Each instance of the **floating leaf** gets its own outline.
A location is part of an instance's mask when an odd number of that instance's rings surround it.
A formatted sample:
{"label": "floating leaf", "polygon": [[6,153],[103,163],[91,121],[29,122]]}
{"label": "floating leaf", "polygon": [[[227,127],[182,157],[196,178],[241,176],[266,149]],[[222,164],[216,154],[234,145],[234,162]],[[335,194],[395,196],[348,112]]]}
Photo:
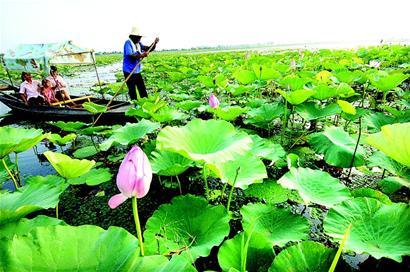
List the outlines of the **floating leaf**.
{"label": "floating leaf", "polygon": [[80,129],[85,128],[83,127],[88,126],[86,123],[82,122],[67,122],[60,121],[56,122],[50,122],[48,123],[59,128],[64,131],[72,132],[76,132]]}
{"label": "floating leaf", "polygon": [[107,111],[107,107],[104,105],[99,105],[92,102],[84,102],[82,105],[86,110],[94,114],[101,113],[103,113]]}
{"label": "floating leaf", "polygon": [[152,254],[157,253],[161,254],[180,253],[188,258],[193,262],[199,257],[205,257],[209,255],[213,247],[219,245],[229,233],[229,217],[226,211],[226,208],[220,205],[216,206],[210,206],[204,198],[188,195],[173,198],[171,204],[162,204],[147,221],[144,236],[147,254]]}
{"label": "floating leaf", "polygon": [[136,124],[130,124],[128,123],[124,126],[117,129],[113,130],[113,133],[111,137],[100,144],[100,149],[103,151],[107,151],[113,144],[117,143],[123,145],[128,145],[134,143],[138,140],[143,137],[147,134],[152,132],[160,127],[159,123],[155,123],[144,119]]}
{"label": "floating leaf", "polygon": [[92,146],[87,146],[77,149],[74,153],[73,151],[73,156],[76,158],[81,159],[91,157],[99,153],[99,149],[98,151],[95,146],[91,145]]}
{"label": "floating leaf", "polygon": [[69,181],[67,182],[73,185],[86,184],[90,186],[93,186],[98,185],[105,182],[110,181],[113,175],[110,172],[108,168],[100,168],[96,169],[92,169],[88,172],[78,177],[66,180]]}
{"label": "floating leaf", "polygon": [[308,238],[309,226],[307,219],[298,215],[293,215],[290,211],[272,206],[259,203],[255,204],[249,204],[241,208],[241,212],[243,219],[243,229],[248,235],[252,233],[253,239],[268,242],[273,246],[277,245],[281,247],[291,241],[299,241]]}
{"label": "floating leaf", "polygon": [[52,143],[60,145],[64,145],[68,143],[69,142],[73,141],[77,136],[76,134],[72,133],[69,134],[62,137],[58,134],[53,133],[47,135],[47,139],[51,141]]}
{"label": "floating leaf", "polygon": [[332,237],[337,241],[341,241],[347,227],[352,224],[351,230],[345,246],[345,250],[351,250],[357,253],[367,253],[378,259],[384,257],[392,259],[401,263],[403,255],[410,255],[410,237],[409,233],[410,225],[410,210],[409,206],[403,203],[396,203],[387,205],[373,198],[355,198],[343,202],[329,210],[328,214],[324,221],[324,227],[325,233]]}
{"label": "floating leaf", "polygon": [[7,192],[1,194],[0,209],[0,225],[6,223],[14,221],[19,219],[30,213],[43,209],[53,208],[58,204],[60,195],[69,186],[63,179],[57,176],[50,176],[45,177],[33,176],[28,179],[26,185],[22,187],[18,191],[11,193]]}
{"label": "floating leaf", "polygon": [[95,161],[73,159],[66,155],[65,154],[57,153],[50,151],[45,151],[44,154],[56,171],[63,177],[69,179],[78,177],[88,172],[95,165]]}
{"label": "floating leaf", "polygon": [[341,184],[338,179],[334,178],[327,173],[319,170],[314,170],[307,168],[291,168],[289,172],[283,176],[277,181],[280,185],[288,189],[297,190],[301,198],[307,203],[311,202],[326,206],[332,206],[345,200],[351,198],[348,188]]}
{"label": "floating leaf", "polygon": [[270,268],[269,267],[269,272],[295,271],[304,271],[327,272],[329,268],[336,253],[334,249],[328,248],[321,244],[317,242],[309,241],[305,241],[289,247],[281,251],[275,258]]}
{"label": "floating leaf", "polygon": [[410,143],[409,139],[410,131],[410,123],[403,123],[401,124],[396,124],[383,126],[380,133],[373,134],[366,138],[366,142],[376,148],[380,150],[388,156],[392,158],[398,162],[410,168]]}
{"label": "floating leaf", "polygon": [[[325,156],[325,161],[329,164],[334,166],[346,168],[350,166],[355,148],[356,144],[356,140],[352,138],[340,127],[327,127],[324,132],[317,133],[311,134],[308,138],[309,143],[316,152]],[[364,165],[365,161],[364,160],[365,150],[359,145],[356,152],[353,164],[353,166],[359,166]]]}

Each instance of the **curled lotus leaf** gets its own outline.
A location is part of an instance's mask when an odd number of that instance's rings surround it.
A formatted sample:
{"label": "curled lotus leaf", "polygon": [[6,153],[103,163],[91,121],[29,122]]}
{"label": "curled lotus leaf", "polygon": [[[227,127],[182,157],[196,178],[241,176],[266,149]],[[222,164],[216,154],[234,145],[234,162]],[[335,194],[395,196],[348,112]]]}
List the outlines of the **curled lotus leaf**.
{"label": "curled lotus leaf", "polygon": [[1,138],[0,147],[0,159],[4,158],[4,157],[13,152],[19,153],[29,149],[34,146],[46,137],[41,129],[33,129],[17,128],[9,126],[0,127],[0,140]]}
{"label": "curled lotus leaf", "polygon": [[56,171],[63,177],[69,179],[78,177],[90,171],[93,166],[95,165],[95,161],[93,159],[92,161],[83,159],[84,160],[73,159],[65,154],[57,153],[50,151],[45,151],[44,154]]}

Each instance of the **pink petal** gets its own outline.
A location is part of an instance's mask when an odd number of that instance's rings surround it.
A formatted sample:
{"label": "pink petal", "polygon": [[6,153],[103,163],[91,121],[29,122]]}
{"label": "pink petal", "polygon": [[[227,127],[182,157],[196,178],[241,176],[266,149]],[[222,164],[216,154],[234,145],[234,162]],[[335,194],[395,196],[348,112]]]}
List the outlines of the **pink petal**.
{"label": "pink petal", "polygon": [[108,200],[108,204],[112,210],[113,209],[114,209],[124,202],[126,199],[127,201],[127,196],[126,196],[122,194],[117,194],[110,198],[109,202]]}

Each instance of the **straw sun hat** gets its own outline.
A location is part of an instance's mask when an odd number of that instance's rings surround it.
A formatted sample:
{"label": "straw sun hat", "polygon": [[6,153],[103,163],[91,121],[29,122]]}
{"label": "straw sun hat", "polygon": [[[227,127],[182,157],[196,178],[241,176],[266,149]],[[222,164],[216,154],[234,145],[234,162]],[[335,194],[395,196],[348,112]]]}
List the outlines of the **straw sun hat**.
{"label": "straw sun hat", "polygon": [[130,35],[139,36],[143,36],[139,28],[140,27],[134,26],[133,25]]}

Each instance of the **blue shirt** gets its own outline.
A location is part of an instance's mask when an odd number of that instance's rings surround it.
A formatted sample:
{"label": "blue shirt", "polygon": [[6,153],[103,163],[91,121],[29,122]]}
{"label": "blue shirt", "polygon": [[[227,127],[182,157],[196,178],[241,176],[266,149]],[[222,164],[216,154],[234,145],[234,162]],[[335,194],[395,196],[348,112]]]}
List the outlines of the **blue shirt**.
{"label": "blue shirt", "polygon": [[[136,53],[133,48],[132,42],[128,39],[125,43],[124,45],[123,62],[123,72],[131,73],[137,64],[138,65],[137,69],[133,72],[135,73],[133,74],[140,73],[142,69],[142,64],[141,66],[140,60],[133,59],[130,55],[132,55]],[[142,48],[144,47],[142,43],[138,43],[140,44],[142,53],[144,52]]]}

